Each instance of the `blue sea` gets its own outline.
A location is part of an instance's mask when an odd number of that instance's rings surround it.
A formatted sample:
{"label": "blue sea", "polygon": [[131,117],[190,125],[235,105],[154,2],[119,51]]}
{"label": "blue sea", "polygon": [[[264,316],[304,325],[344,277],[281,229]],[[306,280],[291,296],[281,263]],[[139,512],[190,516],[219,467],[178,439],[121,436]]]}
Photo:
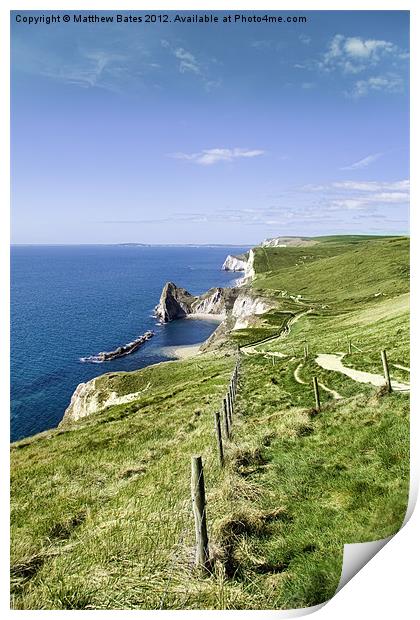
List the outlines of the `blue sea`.
{"label": "blue sea", "polygon": [[[13,246],[11,251],[12,279],[11,302],[11,382],[12,386],[11,437],[12,441],[55,427],[59,423],[77,385],[106,372],[135,370],[160,361],[174,359],[170,347],[200,343],[218,326],[214,321],[198,320],[179,320],[166,325],[157,325],[152,312],[159,299],[165,281],[172,281],[197,295],[214,286],[232,286],[239,275],[220,270],[227,253],[237,254],[248,249],[235,247],[179,247],[93,246]],[[102,364],[82,363],[79,358],[116,348],[131,341],[151,328],[156,335],[133,354]]]}

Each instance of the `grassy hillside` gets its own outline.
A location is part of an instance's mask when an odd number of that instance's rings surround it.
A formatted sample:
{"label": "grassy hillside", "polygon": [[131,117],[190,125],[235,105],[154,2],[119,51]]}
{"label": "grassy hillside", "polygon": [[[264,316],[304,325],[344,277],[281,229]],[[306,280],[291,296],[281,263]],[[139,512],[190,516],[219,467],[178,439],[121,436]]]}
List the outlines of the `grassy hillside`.
{"label": "grassy hillside", "polygon": [[336,303],[348,300],[353,304],[357,301],[384,295],[395,295],[408,290],[409,256],[409,242],[407,238],[384,238],[357,241],[344,238],[344,242],[330,241],[306,248],[260,248],[256,249],[255,268],[257,276],[253,283],[254,288],[265,290],[280,291],[286,290],[291,295],[302,295],[305,301]]}
{"label": "grassy hillside", "polygon": [[[361,384],[340,373],[319,368],[317,354],[342,352],[345,366],[381,374],[380,349],[387,347],[392,379],[408,382],[408,241],[404,239],[324,238],[308,248],[257,248],[255,288],[276,297],[279,304],[254,327],[231,333],[230,340],[243,345],[238,398],[231,441],[226,441],[226,467],[219,468],[212,414],[219,408],[236,360],[231,347],[178,362],[164,363],[135,372],[106,375],[99,381],[119,396],[139,392],[139,397],[129,404],[114,406],[80,421],[11,445],[12,494],[12,608],[20,609],[274,609],[314,605],[332,596],[340,579],[343,543],[377,540],[397,531],[405,515],[409,481],[409,439],[408,394],[388,393],[369,384]],[[213,570],[203,575],[194,569],[194,531],[190,495],[190,458],[195,453],[203,455],[207,496],[207,513]],[[329,390],[321,389],[322,411],[315,413],[311,380],[315,373],[324,387],[340,394],[338,401]],[[245,345],[269,334],[275,338],[249,347]],[[304,345],[309,347],[309,356],[303,357]],[[354,347],[348,352],[348,339]]]}

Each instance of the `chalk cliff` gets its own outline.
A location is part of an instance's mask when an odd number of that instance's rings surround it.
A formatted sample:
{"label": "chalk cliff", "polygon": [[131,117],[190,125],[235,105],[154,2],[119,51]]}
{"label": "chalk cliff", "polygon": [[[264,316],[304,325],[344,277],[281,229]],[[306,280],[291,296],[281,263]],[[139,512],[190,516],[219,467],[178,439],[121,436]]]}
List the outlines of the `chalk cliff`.
{"label": "chalk cliff", "polygon": [[224,318],[232,308],[237,295],[237,289],[221,288],[213,288],[201,295],[196,296],[192,295],[187,291],[171,282],[167,282],[163,288],[159,303],[155,309],[155,314],[160,321],[164,323],[191,315],[198,315],[207,314],[220,315]]}
{"label": "chalk cliff", "polygon": [[262,247],[304,247],[316,245],[319,242],[315,239],[306,237],[291,237],[284,236],[278,237],[271,238],[264,240],[261,244]]}
{"label": "chalk cliff", "polygon": [[240,271],[245,271],[246,266],[247,262],[247,255],[246,254],[238,256],[228,255],[225,260],[222,266],[222,270],[235,272]]}
{"label": "chalk cliff", "polygon": [[255,316],[263,314],[267,312],[275,306],[274,302],[266,298],[252,294],[244,290],[236,299],[232,309],[232,316],[235,320],[232,330],[236,330],[246,328],[251,324]]}

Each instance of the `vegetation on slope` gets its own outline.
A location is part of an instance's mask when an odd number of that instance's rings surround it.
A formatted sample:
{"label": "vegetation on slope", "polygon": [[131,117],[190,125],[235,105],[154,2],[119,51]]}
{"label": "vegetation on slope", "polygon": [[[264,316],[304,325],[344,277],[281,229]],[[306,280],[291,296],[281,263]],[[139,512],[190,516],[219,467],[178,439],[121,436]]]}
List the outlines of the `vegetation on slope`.
{"label": "vegetation on slope", "polygon": [[[368,384],[360,384],[339,373],[323,370],[316,364],[316,353],[346,352],[343,362],[348,366],[381,373],[379,350],[386,346],[391,364],[408,367],[407,241],[403,239],[328,239],[308,248],[263,248],[271,271],[260,262],[254,286],[278,297],[278,308],[263,317],[258,327],[232,333],[231,338],[242,346],[270,334],[277,337],[242,350],[240,383],[231,441],[225,442],[227,462],[222,471],[218,464],[213,423],[214,410],[219,409],[236,358],[228,352],[207,353],[188,360],[161,364],[131,373],[115,373],[100,380],[119,395],[142,391],[137,400],[125,405],[114,406],[79,422],[12,444],[12,607],[19,609],[251,609],[300,607],[317,604],[332,596],[340,579],[343,543],[377,540],[397,531],[404,517],[408,493],[409,447],[408,395],[388,394]],[[194,570],[194,532],[190,496],[190,457],[202,453],[205,468],[208,520],[213,570],[206,576]],[[341,401],[321,389],[322,411],[314,413],[311,380],[315,373],[324,385],[340,393]],[[295,251],[314,254],[316,248],[318,259],[296,265]],[[408,382],[409,371],[391,365],[392,376]],[[278,333],[298,314],[288,334]],[[300,301],[291,300],[287,293],[304,295]],[[348,338],[359,348],[348,353]],[[303,358],[303,345],[309,346],[309,357]],[[295,381],[298,367],[303,384]]]}

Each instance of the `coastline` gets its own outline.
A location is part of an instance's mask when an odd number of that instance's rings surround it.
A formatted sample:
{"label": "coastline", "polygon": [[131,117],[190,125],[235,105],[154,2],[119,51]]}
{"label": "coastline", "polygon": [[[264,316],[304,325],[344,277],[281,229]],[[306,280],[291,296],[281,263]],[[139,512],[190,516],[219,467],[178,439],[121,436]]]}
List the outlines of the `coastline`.
{"label": "coastline", "polygon": [[[128,315],[129,335],[126,341],[134,342],[130,334],[139,330],[156,330],[155,337],[140,354],[130,355],[131,351],[111,359],[99,359],[98,351],[105,350],[112,353],[113,343],[121,342],[121,333],[115,328],[121,324],[124,330],[126,321],[118,318],[114,312],[111,324],[112,329],[108,330],[103,320],[92,323],[87,320],[82,325],[85,336],[66,341],[66,346],[60,353],[63,365],[70,370],[57,379],[48,372],[48,365],[36,362],[35,367],[38,371],[34,374],[40,385],[40,389],[34,389],[33,395],[19,399],[16,391],[12,403],[11,441],[16,441],[53,428],[59,425],[75,391],[80,383],[87,383],[98,376],[114,372],[131,372],[171,360],[187,359],[198,354],[200,348],[226,318],[223,312],[219,314],[199,313],[183,317],[197,322],[172,327],[162,331],[156,328],[149,318],[150,309],[144,304],[137,308],[127,305],[132,310]],[[242,274],[222,273],[219,266],[223,262],[223,257],[198,254],[199,261],[208,261],[212,270],[204,276],[190,272],[188,266],[195,257],[192,251],[179,263],[185,272],[181,282],[191,288],[197,288],[206,292],[212,288],[234,288]],[[128,260],[127,278],[123,280],[128,285],[116,289],[112,294],[126,305],[125,289],[133,289],[137,282],[137,276],[133,270],[129,251]],[[109,334],[110,346],[101,348],[102,341],[87,348],[88,334],[94,331]],[[105,249],[97,254],[95,249],[93,264],[108,262],[111,268],[115,263],[113,251],[109,256]],[[41,397],[47,405],[43,411],[43,415],[34,420],[30,413],[31,409],[30,402],[34,401],[37,407]],[[85,251],[80,253],[64,253],[65,257],[69,256],[72,263],[79,265],[85,261]],[[73,302],[64,289],[60,298],[65,300],[70,316]],[[45,320],[40,322],[40,340],[48,335],[48,325]],[[43,251],[35,263],[44,268],[44,263],[51,253],[52,249],[45,256]],[[93,312],[95,303],[92,296],[92,304],[86,303],[86,315],[88,319]],[[24,255],[25,264],[31,265],[35,260],[32,254]],[[158,301],[155,296],[148,293],[146,302],[150,305]],[[52,269],[51,276],[59,285],[63,280],[57,277],[56,270]],[[61,302],[50,308],[57,317]],[[58,261],[48,260],[48,265],[56,265]],[[69,273],[70,281],[74,286],[78,286]],[[139,311],[143,311],[139,320],[135,319]],[[202,328],[198,326],[200,321],[207,326]],[[232,252],[232,248],[226,248],[226,252]],[[32,292],[29,286],[28,298]],[[31,283],[30,277],[24,281]],[[21,385],[21,390],[29,389]],[[52,256],[56,256],[55,247]],[[59,248],[59,257],[63,250]],[[77,316],[77,307],[73,316]],[[100,299],[101,289],[97,297]],[[156,259],[155,254],[150,257]]]}
{"label": "coastline", "polygon": [[161,349],[165,354],[180,360],[188,359],[197,356],[201,354],[200,348],[204,343],[205,341],[192,345],[182,345],[171,347],[172,346],[165,347]]}

